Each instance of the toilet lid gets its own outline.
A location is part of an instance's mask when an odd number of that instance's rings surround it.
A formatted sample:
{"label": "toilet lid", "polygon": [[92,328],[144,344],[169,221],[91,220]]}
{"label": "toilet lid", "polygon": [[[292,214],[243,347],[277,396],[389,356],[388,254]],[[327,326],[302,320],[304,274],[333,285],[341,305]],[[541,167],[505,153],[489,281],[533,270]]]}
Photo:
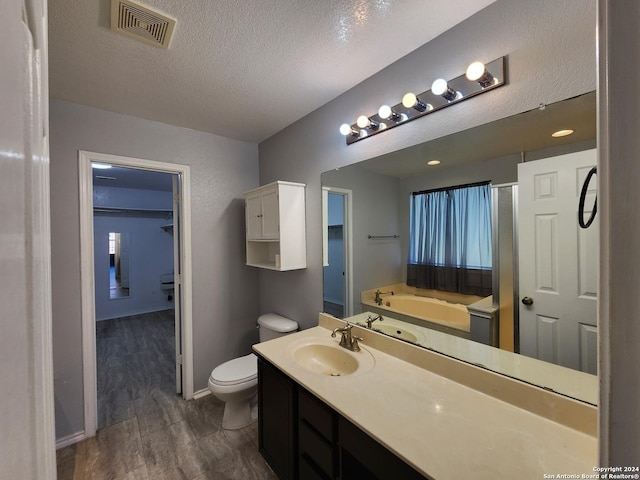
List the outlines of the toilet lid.
{"label": "toilet lid", "polygon": [[220,385],[232,385],[252,380],[257,377],[257,358],[255,354],[251,354],[230,360],[220,365],[213,370],[211,374],[211,379],[216,383]]}

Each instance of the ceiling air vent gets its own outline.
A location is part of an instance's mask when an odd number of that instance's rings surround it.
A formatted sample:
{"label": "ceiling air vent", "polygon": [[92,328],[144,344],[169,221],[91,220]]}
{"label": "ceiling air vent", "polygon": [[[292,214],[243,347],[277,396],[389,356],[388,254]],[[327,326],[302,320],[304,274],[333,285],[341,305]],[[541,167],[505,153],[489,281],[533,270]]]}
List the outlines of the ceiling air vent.
{"label": "ceiling air vent", "polygon": [[112,0],[111,7],[111,29],[131,37],[164,49],[168,48],[175,24],[176,20],[159,13],[139,4],[133,2],[129,0]]}

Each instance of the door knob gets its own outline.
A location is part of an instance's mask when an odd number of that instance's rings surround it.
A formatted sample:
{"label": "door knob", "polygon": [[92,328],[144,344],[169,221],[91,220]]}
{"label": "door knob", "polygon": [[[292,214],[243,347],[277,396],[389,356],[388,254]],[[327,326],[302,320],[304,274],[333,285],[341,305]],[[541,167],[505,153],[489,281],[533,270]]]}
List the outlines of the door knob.
{"label": "door knob", "polygon": [[521,300],[524,305],[529,306],[533,304],[534,303],[532,298],[527,296],[526,296],[521,299],[523,300]]}

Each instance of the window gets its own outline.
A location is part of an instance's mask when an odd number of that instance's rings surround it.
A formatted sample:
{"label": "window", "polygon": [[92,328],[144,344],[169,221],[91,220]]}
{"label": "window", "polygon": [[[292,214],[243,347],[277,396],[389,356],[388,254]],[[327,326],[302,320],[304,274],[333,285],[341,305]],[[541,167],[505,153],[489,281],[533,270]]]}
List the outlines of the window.
{"label": "window", "polygon": [[410,202],[410,232],[407,277],[407,284],[416,287],[483,296],[491,295],[491,272],[492,264],[490,183],[482,183],[413,193]]}

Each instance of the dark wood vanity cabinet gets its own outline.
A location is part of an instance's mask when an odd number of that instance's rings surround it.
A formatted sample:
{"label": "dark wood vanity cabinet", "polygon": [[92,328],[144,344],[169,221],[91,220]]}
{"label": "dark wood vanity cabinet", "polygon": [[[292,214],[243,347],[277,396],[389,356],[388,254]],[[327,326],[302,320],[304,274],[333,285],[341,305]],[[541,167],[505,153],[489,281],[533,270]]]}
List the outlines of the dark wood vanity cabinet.
{"label": "dark wood vanity cabinet", "polygon": [[294,480],[298,478],[296,457],[297,453],[297,427],[296,423],[297,405],[297,384],[267,362],[259,358],[258,365],[259,450],[280,480]]}
{"label": "dark wood vanity cabinet", "polygon": [[312,394],[296,383],[268,362],[259,357],[258,365],[259,397],[259,450],[281,480],[299,479],[304,480],[370,480],[409,480],[426,478]]}

